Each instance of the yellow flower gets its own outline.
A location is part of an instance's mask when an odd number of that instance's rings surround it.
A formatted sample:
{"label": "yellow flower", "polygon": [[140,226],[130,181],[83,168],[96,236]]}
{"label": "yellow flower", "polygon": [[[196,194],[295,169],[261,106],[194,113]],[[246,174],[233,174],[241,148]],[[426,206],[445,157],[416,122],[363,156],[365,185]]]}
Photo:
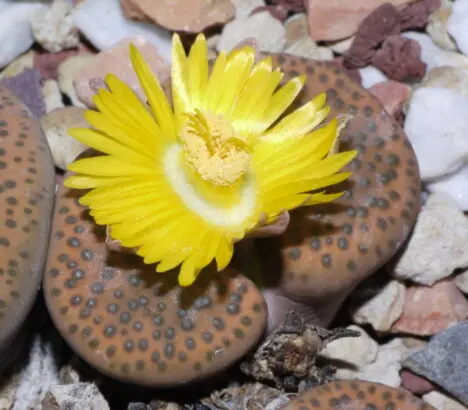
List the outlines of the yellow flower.
{"label": "yellow flower", "polygon": [[70,129],[70,135],[106,155],[77,160],[68,167],[74,173],[64,184],[72,189],[92,189],[79,200],[88,207],[97,224],[110,226],[113,238],[120,241],[124,247],[134,247],[147,264],[157,263],[156,272],[164,272],[180,266],[179,282],[183,287],[192,284],[201,270],[215,259],[219,272],[227,266],[233,256],[233,242],[242,239],[262,218],[271,223],[284,210],[331,201],[341,195],[315,191],[345,180],[350,173],[338,172],[357,155],[355,151],[335,153],[333,147],[337,139],[340,127],[336,118],[319,127],[330,111],[325,105],[325,94],[321,94],[295,111],[279,119],[301,90],[305,80],[303,76],[295,78],[278,89],[283,73],[273,69],[270,57],[254,64],[254,50],[248,47],[229,53],[220,53],[209,75],[206,40],[199,34],[187,57],[178,35],[173,36],[172,86],[173,104],[169,103],[159,83],[136,48],[130,45],[131,61],[146,96],[149,107],[141,102],[129,87],[111,74],[105,76],[109,90],[101,89],[94,100],[99,111],[87,111],[85,117],[93,129]]}

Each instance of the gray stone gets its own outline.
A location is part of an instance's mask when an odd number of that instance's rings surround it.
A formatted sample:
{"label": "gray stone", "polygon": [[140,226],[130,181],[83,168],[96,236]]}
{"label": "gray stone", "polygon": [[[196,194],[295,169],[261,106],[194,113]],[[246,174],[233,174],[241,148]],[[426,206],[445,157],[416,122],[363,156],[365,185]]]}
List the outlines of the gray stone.
{"label": "gray stone", "polygon": [[403,366],[439,385],[444,389],[466,405],[468,405],[468,385],[467,381],[468,369],[468,322],[466,321],[457,324],[440,333],[436,334],[423,349],[412,354],[402,362]]}

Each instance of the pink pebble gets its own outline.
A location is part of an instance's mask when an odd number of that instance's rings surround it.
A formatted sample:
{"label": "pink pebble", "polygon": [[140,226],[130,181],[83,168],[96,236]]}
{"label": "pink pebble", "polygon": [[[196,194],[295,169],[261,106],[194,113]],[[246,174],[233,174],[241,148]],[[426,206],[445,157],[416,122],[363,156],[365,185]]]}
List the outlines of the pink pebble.
{"label": "pink pebble", "polygon": [[434,385],[427,379],[416,374],[408,370],[405,369],[400,372],[400,376],[402,381],[402,386],[406,389],[415,394],[421,395],[429,393],[435,389]]}
{"label": "pink pebble", "polygon": [[441,331],[445,330],[450,326],[458,322],[468,318],[468,302],[464,295],[459,291],[453,280],[444,280],[436,283],[432,286],[413,285],[407,288],[405,296],[405,302],[402,315],[393,325],[391,329],[391,333],[405,333],[414,335],[431,336]]}
{"label": "pink pebble", "polygon": [[378,83],[372,86],[369,91],[379,99],[382,103],[387,112],[397,120],[401,118],[403,106],[409,95],[411,88],[405,84],[391,80]]}

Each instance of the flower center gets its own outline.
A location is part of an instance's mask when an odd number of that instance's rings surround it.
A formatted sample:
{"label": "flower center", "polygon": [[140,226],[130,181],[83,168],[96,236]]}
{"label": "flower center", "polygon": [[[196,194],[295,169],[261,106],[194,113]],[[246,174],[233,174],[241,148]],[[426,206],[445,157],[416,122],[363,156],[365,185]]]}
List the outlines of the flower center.
{"label": "flower center", "polygon": [[237,183],[247,171],[250,162],[251,150],[245,139],[240,136],[235,135],[235,131],[229,122],[221,116],[210,113],[202,113],[197,109],[194,114],[185,114],[188,118],[180,134],[180,138],[183,143],[185,158],[192,169],[205,181],[217,186],[231,186]]}

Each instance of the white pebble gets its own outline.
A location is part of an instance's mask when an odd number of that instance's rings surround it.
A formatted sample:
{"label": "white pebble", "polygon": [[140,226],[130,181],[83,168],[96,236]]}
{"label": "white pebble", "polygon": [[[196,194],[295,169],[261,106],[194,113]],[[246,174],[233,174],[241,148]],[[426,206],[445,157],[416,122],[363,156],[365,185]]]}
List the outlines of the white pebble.
{"label": "white pebble", "polygon": [[451,15],[448,20],[448,26],[447,26],[449,34],[453,37],[460,51],[466,55],[468,55],[468,0],[458,0],[453,2],[452,11]]}
{"label": "white pebble", "polygon": [[72,162],[84,151],[88,148],[88,147],[70,136],[68,133],[68,129],[76,127],[79,128],[89,128],[89,125],[83,116],[86,109],[78,107],[68,107],[59,108],[45,115],[41,119],[41,125],[47,139],[55,165],[62,170],[66,170],[68,165]]}
{"label": "white pebble", "polygon": [[344,338],[333,341],[322,351],[321,355],[333,359],[345,362],[347,365],[338,368],[336,373],[337,379],[353,379],[364,380],[381,383],[394,387],[399,387],[401,382],[399,373],[401,369],[400,363],[406,356],[408,352],[408,348],[404,345],[403,339],[393,339],[388,343],[380,346],[362,329],[352,324],[348,329],[358,330],[362,335],[357,338]]}
{"label": "white pebble", "polygon": [[442,48],[448,50],[456,51],[457,47],[452,37],[449,35],[447,26],[449,18],[452,12],[452,2],[449,0],[443,0],[440,8],[430,15],[428,23],[426,27],[426,31],[432,38],[435,43]]}
{"label": "white pebble", "polygon": [[8,64],[32,46],[34,41],[30,25],[30,20],[34,14],[40,12],[48,7],[41,2],[30,2],[26,3],[12,2],[4,0],[0,0],[0,69]]}
{"label": "white pebble", "polygon": [[86,0],[77,7],[73,14],[73,18],[76,25],[85,37],[97,48],[101,50],[106,50],[112,47],[125,38],[141,35],[145,37],[157,47],[159,52],[166,60],[170,62],[172,53],[171,40],[171,36],[170,32],[154,24],[129,20],[124,17],[119,0]]}
{"label": "white pebble", "polygon": [[375,84],[388,80],[388,77],[380,70],[373,66],[367,66],[367,67],[359,69],[360,74],[362,79],[362,86],[367,89],[371,87]]}
{"label": "white pebble", "polygon": [[59,76],[58,81],[61,91],[69,97],[71,101],[73,106],[85,107],[85,103],[84,105],[77,96],[74,84],[74,80],[75,74],[79,72],[83,66],[85,66],[88,62],[92,60],[94,56],[91,54],[78,54],[70,57],[61,63],[58,68],[58,72]]}
{"label": "white pebble", "polygon": [[458,289],[462,292],[466,294],[468,294],[468,270],[464,270],[462,273],[458,274],[455,278],[455,283]]}
{"label": "white pebble", "polygon": [[421,60],[427,64],[427,71],[435,67],[449,66],[456,67],[468,68],[468,57],[462,54],[453,51],[445,50],[436,45],[429,35],[417,32],[406,32],[401,35],[407,38],[415,40],[421,45]]}
{"label": "white pebble", "polygon": [[429,87],[416,90],[413,94],[404,127],[416,153],[420,168],[422,180],[429,180],[439,178],[452,173],[466,164],[468,157],[468,135],[466,131],[468,127],[468,98],[464,97],[453,90],[433,87]]}
{"label": "white pebble", "polygon": [[35,39],[43,48],[52,53],[54,53],[78,46],[79,42],[79,33],[73,21],[71,14],[72,6],[67,0],[55,0],[50,8],[39,13],[35,16],[31,22],[32,33]]}
{"label": "white pebble", "polygon": [[369,298],[352,313],[353,322],[360,324],[371,324],[375,330],[384,332],[389,330],[394,322],[399,318],[403,310],[405,299],[405,286],[396,280],[391,280],[373,297]]}
{"label": "white pebble", "polygon": [[250,15],[253,10],[259,7],[265,6],[265,1],[263,0],[231,0],[232,4],[235,6],[236,10],[236,17],[237,19],[247,17]]}
{"label": "white pebble", "polygon": [[411,237],[407,246],[404,250],[394,269],[394,276],[399,279],[408,280],[430,286],[439,280],[450,276],[456,268],[468,267],[468,252],[466,252],[466,244],[468,240],[468,219],[459,209],[455,201],[449,196],[439,193],[435,193],[430,195],[418,217]]}
{"label": "white pebble", "polygon": [[219,41],[217,45],[217,51],[230,51],[240,42],[249,38],[255,38],[257,42],[260,51],[269,52],[279,52],[283,50],[286,42],[286,31],[283,25],[276,19],[271,16],[270,13],[265,11],[253,15],[243,19],[236,19],[230,22],[225,25]]}
{"label": "white pebble", "polygon": [[373,339],[361,328],[355,325],[349,325],[347,329],[358,331],[361,335],[357,337],[342,338],[332,341],[324,348],[320,354],[322,356],[332,359],[346,362],[354,366],[354,370],[344,369],[339,369],[341,376],[345,376],[349,374],[353,374],[357,371],[361,370],[369,364],[375,362],[379,353],[379,344]]}
{"label": "white pebble", "polygon": [[465,166],[454,173],[445,177],[443,177],[433,182],[426,184],[426,189],[432,192],[442,193],[448,195],[455,200],[459,209],[464,212],[468,211],[468,166]]}
{"label": "white pebble", "polygon": [[46,107],[46,114],[56,109],[64,106],[58,82],[52,79],[43,81],[42,90],[43,97]]}
{"label": "white pebble", "polygon": [[422,397],[424,401],[432,405],[438,410],[465,410],[468,408],[463,405],[439,391],[434,390],[426,394]]}

